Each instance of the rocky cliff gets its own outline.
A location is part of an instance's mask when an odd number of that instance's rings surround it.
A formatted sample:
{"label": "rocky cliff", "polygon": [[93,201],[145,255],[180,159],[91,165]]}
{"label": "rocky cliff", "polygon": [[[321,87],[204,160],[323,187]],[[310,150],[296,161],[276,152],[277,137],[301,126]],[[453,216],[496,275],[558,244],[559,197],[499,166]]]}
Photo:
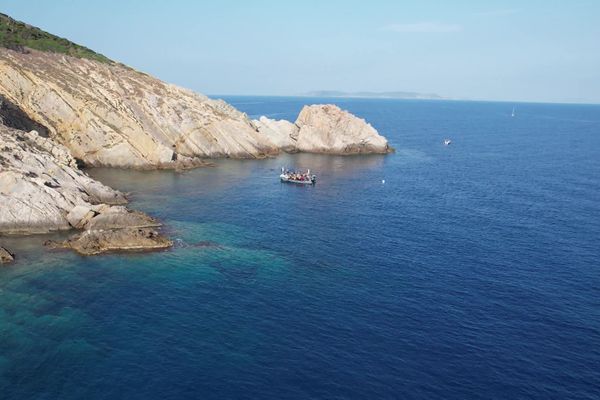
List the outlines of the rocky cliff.
{"label": "rocky cliff", "polygon": [[0,49],[0,94],[35,121],[48,129],[49,136],[69,148],[73,156],[92,166],[132,167],[139,168],[194,166],[198,158],[220,157],[253,158],[277,153],[277,147],[257,131],[256,127],[244,114],[222,101],[212,99],[161,81],[122,65],[32,50],[25,52]]}
{"label": "rocky cliff", "polygon": [[201,165],[200,159],[218,157],[257,158],[283,151],[306,151],[340,153],[385,152],[388,144],[371,126],[334,106],[314,106],[303,109],[296,123],[263,120],[255,122],[228,104],[167,83],[113,61],[91,50],[11,18],[0,13],[0,117],[5,125],[24,130],[33,129],[67,147],[73,157],[88,165],[134,168],[185,168]]}

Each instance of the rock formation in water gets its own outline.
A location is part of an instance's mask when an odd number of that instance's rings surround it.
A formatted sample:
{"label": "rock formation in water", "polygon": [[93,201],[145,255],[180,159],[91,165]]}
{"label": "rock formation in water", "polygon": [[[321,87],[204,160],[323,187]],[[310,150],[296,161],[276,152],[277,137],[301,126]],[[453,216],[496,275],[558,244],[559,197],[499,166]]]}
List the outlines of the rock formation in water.
{"label": "rock formation in water", "polygon": [[6,264],[11,262],[14,261],[14,254],[13,254],[8,250],[2,247],[0,247],[0,264]]}
{"label": "rock formation in water", "polygon": [[293,151],[336,154],[378,153],[383,154],[392,151],[386,139],[382,136],[367,122],[334,105],[313,105],[304,107],[300,113],[295,123],[282,120],[277,121],[262,117],[254,122],[258,127],[259,131],[264,134],[285,151]]}
{"label": "rock formation in water", "polygon": [[142,251],[166,249],[173,245],[172,241],[159,234],[156,230],[148,228],[123,228],[119,229],[91,229],[75,235],[66,241],[58,243],[54,242],[48,243],[49,247],[60,248],[69,248],[83,255],[93,255],[115,251]]}

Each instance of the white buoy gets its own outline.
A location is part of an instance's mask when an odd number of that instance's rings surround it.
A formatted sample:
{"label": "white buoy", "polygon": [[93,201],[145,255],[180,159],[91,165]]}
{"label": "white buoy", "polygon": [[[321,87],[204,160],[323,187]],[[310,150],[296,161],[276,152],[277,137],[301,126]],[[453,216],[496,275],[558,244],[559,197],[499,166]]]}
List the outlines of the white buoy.
{"label": "white buoy", "polygon": [[383,184],[385,184],[385,179],[384,179],[380,182]]}

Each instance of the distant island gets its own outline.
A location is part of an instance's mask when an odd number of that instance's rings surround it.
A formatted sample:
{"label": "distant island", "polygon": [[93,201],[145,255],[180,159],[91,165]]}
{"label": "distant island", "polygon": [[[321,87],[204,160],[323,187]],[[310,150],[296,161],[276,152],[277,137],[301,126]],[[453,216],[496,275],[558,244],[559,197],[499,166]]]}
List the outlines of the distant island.
{"label": "distant island", "polygon": [[342,98],[364,98],[387,99],[419,99],[440,100],[447,99],[434,93],[423,93],[399,91],[381,92],[371,92],[367,91],[355,92],[349,92],[330,90],[320,90],[318,91],[312,91],[304,94],[304,96],[311,97]]}

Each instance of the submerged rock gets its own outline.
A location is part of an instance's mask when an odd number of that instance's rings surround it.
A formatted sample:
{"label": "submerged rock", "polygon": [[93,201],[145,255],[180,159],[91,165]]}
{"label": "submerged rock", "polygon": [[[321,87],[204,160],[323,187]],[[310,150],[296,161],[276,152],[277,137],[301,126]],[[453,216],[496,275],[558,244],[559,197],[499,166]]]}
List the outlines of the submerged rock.
{"label": "submerged rock", "polygon": [[143,251],[165,249],[172,246],[173,242],[165,237],[155,230],[150,228],[124,228],[120,229],[97,229],[87,230],[79,234],[75,235],[66,241],[58,243],[56,242],[49,242],[45,245],[57,248],[69,248],[83,255],[95,255],[107,252],[120,251]]}
{"label": "submerged rock", "polygon": [[260,132],[264,134],[284,150],[289,152],[294,151],[335,154],[358,154],[373,153],[384,154],[392,151],[386,139],[382,136],[367,122],[334,105],[311,105],[303,108],[294,124],[285,120],[275,121],[262,116],[258,121],[254,121]]}
{"label": "submerged rock", "polygon": [[197,248],[216,249],[223,249],[222,245],[216,242],[210,241],[201,241],[196,243],[195,242],[192,246]]}
{"label": "submerged rock", "polygon": [[8,250],[2,247],[0,247],[0,264],[5,264],[14,261],[14,254],[12,253]]}

